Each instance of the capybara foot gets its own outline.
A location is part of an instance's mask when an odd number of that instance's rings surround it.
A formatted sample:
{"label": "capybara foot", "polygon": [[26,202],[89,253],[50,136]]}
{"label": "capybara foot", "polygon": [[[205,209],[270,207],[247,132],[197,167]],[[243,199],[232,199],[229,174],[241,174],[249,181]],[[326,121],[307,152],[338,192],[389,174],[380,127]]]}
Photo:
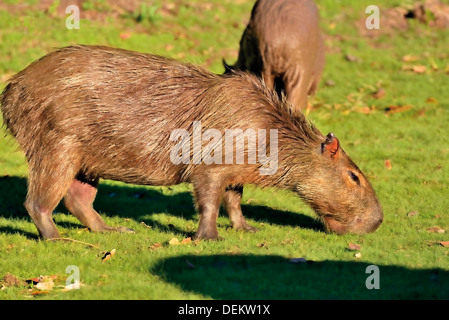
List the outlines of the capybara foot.
{"label": "capybara foot", "polygon": [[259,229],[250,225],[245,222],[244,224],[238,225],[233,225],[233,229],[238,230],[243,230],[249,232],[254,233],[258,231],[259,231]]}
{"label": "capybara foot", "polygon": [[44,230],[46,231],[39,231],[40,235],[43,239],[48,240],[53,239],[60,238],[60,235],[58,231],[56,230],[48,230],[50,231]]}
{"label": "capybara foot", "polygon": [[203,229],[199,228],[194,237],[195,240],[220,240],[221,237],[219,237],[218,231],[217,229],[213,230],[209,229]]}
{"label": "capybara foot", "polygon": [[116,230],[113,230],[121,233],[137,233],[133,229],[121,226],[118,227],[112,228]]}

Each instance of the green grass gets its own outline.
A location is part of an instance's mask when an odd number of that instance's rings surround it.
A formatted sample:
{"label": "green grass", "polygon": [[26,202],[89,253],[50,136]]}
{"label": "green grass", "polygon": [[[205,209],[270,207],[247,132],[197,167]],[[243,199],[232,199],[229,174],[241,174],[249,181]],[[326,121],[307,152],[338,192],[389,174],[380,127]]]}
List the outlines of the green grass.
{"label": "green grass", "polygon": [[[446,131],[449,120],[449,94],[447,87],[449,76],[449,31],[435,29],[411,21],[409,30],[375,38],[361,37],[355,22],[364,17],[366,4],[361,1],[321,0],[322,30],[326,33],[327,61],[324,76],[308,117],[325,133],[332,131],[337,135],[345,149],[370,179],[383,206],[385,217],[383,225],[375,233],[362,236],[326,234],[312,211],[293,194],[277,189],[263,190],[250,186],[245,187],[242,206],[249,223],[261,230],[253,234],[231,230],[225,213],[220,215],[218,225],[223,241],[170,245],[169,240],[175,237],[181,240],[192,235],[197,227],[198,216],[194,209],[189,186],[185,184],[168,188],[135,186],[109,181],[101,182],[95,206],[107,223],[113,226],[123,225],[136,230],[136,234],[95,234],[88,231],[61,206],[56,209],[54,219],[62,236],[95,245],[91,247],[81,243],[41,241],[22,204],[25,198],[27,168],[24,156],[11,137],[0,137],[0,280],[7,272],[21,279],[28,279],[42,275],[57,275],[56,285],[65,284],[67,265],[78,265],[83,288],[66,292],[56,288],[33,299],[355,299],[449,299],[449,249],[440,245],[439,241],[449,241],[448,191],[449,179],[449,136]],[[149,7],[114,18],[106,1],[87,1],[87,9],[107,13],[103,21],[82,20],[80,30],[66,30],[64,17],[58,17],[53,10],[47,13],[33,9],[0,10],[0,79],[4,80],[53,48],[75,43],[100,44],[166,55],[203,65],[213,72],[222,73],[221,59],[225,57],[230,64],[237,58],[238,44],[252,7],[253,1],[179,1],[174,1],[174,14],[164,14],[162,1],[153,1]],[[29,285],[0,289],[0,299],[27,299],[31,297]],[[372,264],[380,267],[380,290],[366,290],[366,267]],[[427,70],[421,74],[405,69],[405,65],[425,65]],[[392,106],[410,106],[402,112],[387,115],[385,109]],[[102,262],[103,253],[116,248],[116,254],[110,260]],[[293,265],[288,259],[301,257],[314,262]],[[383,98],[375,99],[370,95],[381,87],[386,91]],[[410,1],[390,1],[387,6],[408,5]],[[348,250],[349,242],[361,245],[360,251]],[[436,225],[446,233],[436,233],[426,230]],[[415,62],[402,61],[405,55],[417,56]],[[359,58],[355,63],[345,60],[346,54]],[[386,169],[385,160],[390,160],[391,170]],[[408,216],[410,211],[418,211],[416,216]],[[387,1],[378,1],[381,7],[387,5]],[[9,0],[8,4],[27,2]]]}

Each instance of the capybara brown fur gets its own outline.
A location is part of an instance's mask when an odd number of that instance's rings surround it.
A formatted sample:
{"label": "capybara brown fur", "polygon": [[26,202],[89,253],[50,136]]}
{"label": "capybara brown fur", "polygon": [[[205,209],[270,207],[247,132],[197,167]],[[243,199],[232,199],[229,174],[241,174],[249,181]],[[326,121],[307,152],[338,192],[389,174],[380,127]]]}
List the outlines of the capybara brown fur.
{"label": "capybara brown fur", "polygon": [[[5,124],[25,153],[29,166],[28,191],[25,205],[42,238],[60,237],[52,218],[52,212],[62,198],[70,212],[92,231],[127,230],[107,226],[92,206],[100,178],[142,185],[173,185],[185,182],[192,183],[195,203],[200,217],[196,237],[202,239],[214,239],[218,237],[216,221],[222,201],[235,229],[255,230],[244,219],[240,205],[244,184],[251,184],[262,187],[275,187],[292,190],[315,210],[329,231],[339,233],[349,232],[362,234],[376,230],[382,222],[383,212],[374,191],[365,176],[342,149],[337,138],[332,133],[325,136],[300,113],[293,113],[286,99],[281,99],[258,78],[250,73],[238,72],[227,75],[216,75],[196,66],[154,55],[100,46],[84,46],[78,45],[59,49],[36,61],[10,79],[1,96],[1,108]],[[228,130],[257,131],[262,129],[271,132],[257,142],[258,147],[267,146],[270,155],[277,153],[275,171],[261,172],[268,165],[266,161],[250,162],[249,142],[244,149],[245,160],[240,165],[231,152],[233,163],[223,161],[228,150],[213,148],[215,162],[196,161],[198,150],[190,152],[191,140],[180,142],[173,138],[173,132],[186,132],[195,139],[199,127],[204,136],[200,142],[201,148],[210,147],[211,137],[205,138],[207,132],[217,132],[225,136]],[[188,150],[187,161],[173,160],[185,146]],[[232,144],[232,150],[237,158],[237,148]],[[173,152],[175,146],[183,146],[180,150]]]}
{"label": "capybara brown fur", "polygon": [[325,62],[325,50],[323,37],[319,25],[319,11],[313,0],[258,0],[253,7],[250,20],[241,38],[238,59],[234,66],[229,66],[223,61],[226,70],[236,69],[241,70],[247,70],[263,78],[268,87],[275,90],[280,94],[284,92],[295,108],[303,109],[307,106],[308,96],[315,94],[322,74]]}

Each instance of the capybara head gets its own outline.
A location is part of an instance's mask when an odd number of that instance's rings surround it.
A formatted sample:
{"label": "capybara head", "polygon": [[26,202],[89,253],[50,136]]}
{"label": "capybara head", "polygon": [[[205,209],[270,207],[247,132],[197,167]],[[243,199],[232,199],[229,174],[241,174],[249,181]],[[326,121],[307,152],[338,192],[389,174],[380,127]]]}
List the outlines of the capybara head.
{"label": "capybara head", "polygon": [[319,144],[310,157],[310,165],[312,169],[305,174],[303,172],[301,184],[297,186],[296,190],[302,198],[315,210],[322,220],[327,231],[339,234],[349,233],[362,234],[375,231],[383,221],[383,212],[372,186],[358,167],[341,148],[339,141],[334,134],[329,133],[323,142]]}

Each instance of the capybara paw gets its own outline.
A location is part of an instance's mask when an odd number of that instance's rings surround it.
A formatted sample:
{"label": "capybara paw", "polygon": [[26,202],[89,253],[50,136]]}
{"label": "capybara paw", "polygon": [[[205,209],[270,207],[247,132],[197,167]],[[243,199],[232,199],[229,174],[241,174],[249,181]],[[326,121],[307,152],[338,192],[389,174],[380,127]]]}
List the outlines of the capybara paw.
{"label": "capybara paw", "polygon": [[234,226],[232,227],[236,230],[243,230],[249,232],[254,233],[258,231],[259,231],[259,229],[250,225],[246,223],[238,226]]}
{"label": "capybara paw", "polygon": [[45,233],[40,233],[41,238],[45,240],[49,240],[56,239],[60,238],[60,236],[58,232],[56,231],[57,232]]}
{"label": "capybara paw", "polygon": [[43,230],[39,230],[39,234],[42,239],[47,240],[53,239],[60,238],[60,235],[55,226],[54,228],[50,228]]}
{"label": "capybara paw", "polygon": [[198,230],[194,236],[194,239],[197,240],[223,240],[223,238],[218,235],[218,231],[204,231]]}
{"label": "capybara paw", "polygon": [[114,227],[115,231],[122,233],[137,233],[133,229],[121,226],[117,227]]}

